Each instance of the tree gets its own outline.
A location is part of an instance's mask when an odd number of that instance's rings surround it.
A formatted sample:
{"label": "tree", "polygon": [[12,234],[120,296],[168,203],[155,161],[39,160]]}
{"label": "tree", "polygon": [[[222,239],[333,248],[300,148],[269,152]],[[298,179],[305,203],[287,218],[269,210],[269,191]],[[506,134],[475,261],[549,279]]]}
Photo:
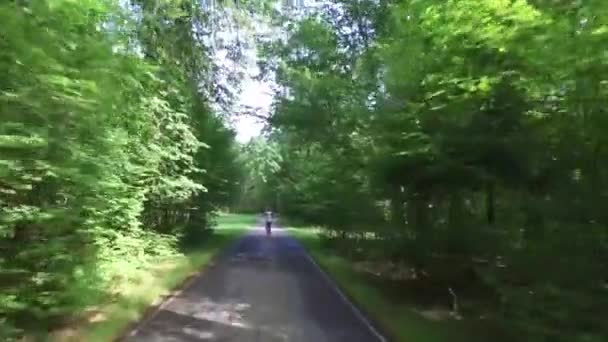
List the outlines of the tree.
{"label": "tree", "polygon": [[0,326],[0,339],[9,341],[27,332],[51,329],[81,313],[84,308],[109,295],[163,255],[177,253],[177,241],[186,234],[210,228],[209,215],[232,197],[237,168],[233,134],[215,110],[216,98],[209,92],[218,78],[211,57],[213,53],[203,42],[203,33],[209,30],[210,23],[195,1],[77,1],[38,1],[10,1],[0,4],[1,34],[0,70],[4,76],[0,82],[0,247]]}
{"label": "tree", "polygon": [[[439,280],[442,263],[464,263],[469,283],[475,279],[494,290],[504,322],[517,337],[532,340],[601,340],[607,333],[595,318],[583,313],[599,310],[607,295],[600,295],[606,263],[598,256],[606,253],[604,201],[603,138],[605,115],[599,104],[606,94],[601,84],[606,69],[598,48],[606,38],[606,6],[598,2],[580,3],[565,1],[558,6],[542,1],[425,1],[333,1],[303,15],[286,20],[286,37],[266,45],[264,56],[273,63],[263,65],[278,83],[274,112],[270,120],[274,132],[271,138],[281,145],[282,171],[278,187],[289,214],[326,228],[327,233],[340,232],[340,240],[353,241],[353,231],[362,230],[380,236],[383,258],[398,258]],[[361,243],[336,244],[351,254],[361,249]],[[452,274],[443,286],[452,288],[457,281]],[[365,255],[379,254],[371,242]],[[473,266],[472,259],[486,261],[486,267]],[[586,298],[603,298],[595,304]],[[540,43],[545,49],[529,48]],[[539,313],[534,308],[551,307]]]}

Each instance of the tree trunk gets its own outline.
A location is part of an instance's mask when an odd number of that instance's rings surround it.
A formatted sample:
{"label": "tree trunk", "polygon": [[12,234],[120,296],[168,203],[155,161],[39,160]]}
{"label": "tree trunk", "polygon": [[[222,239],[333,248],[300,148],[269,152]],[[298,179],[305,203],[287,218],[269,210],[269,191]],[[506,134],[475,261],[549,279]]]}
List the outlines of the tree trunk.
{"label": "tree trunk", "polygon": [[606,216],[603,209],[604,203],[602,196],[603,184],[600,172],[599,162],[600,162],[601,151],[602,145],[598,142],[594,147],[590,162],[589,191],[589,198],[586,219],[604,223]]}
{"label": "tree trunk", "polygon": [[495,222],[495,186],[493,181],[488,181],[486,184],[486,213],[487,223],[491,226],[493,226]]}
{"label": "tree trunk", "polygon": [[460,253],[468,251],[468,240],[469,234],[467,231],[467,226],[465,223],[464,217],[465,207],[463,195],[460,191],[455,190],[450,193],[449,198],[449,202],[447,218],[448,234],[447,232],[448,243],[447,247],[449,252]]}
{"label": "tree trunk", "polygon": [[392,224],[396,227],[401,227],[404,225],[405,221],[404,203],[401,189],[400,187],[391,192],[392,197],[390,202],[391,208],[391,220]]}
{"label": "tree trunk", "polygon": [[463,219],[464,205],[462,195],[458,191],[454,191],[450,196],[450,200],[448,212],[448,225],[451,230],[457,230],[461,229]]}
{"label": "tree trunk", "polygon": [[418,192],[409,199],[407,204],[408,214],[408,223],[409,229],[415,233],[415,244],[407,247],[411,249],[408,253],[412,259],[411,261],[415,268],[422,268],[425,263],[428,251],[432,248],[431,229],[432,229],[428,219],[428,211],[429,195],[424,192]]}
{"label": "tree trunk", "polygon": [[428,215],[428,205],[429,199],[427,194],[423,192],[416,193],[415,202],[415,225],[418,232],[422,232],[429,229],[428,222],[429,224]]}

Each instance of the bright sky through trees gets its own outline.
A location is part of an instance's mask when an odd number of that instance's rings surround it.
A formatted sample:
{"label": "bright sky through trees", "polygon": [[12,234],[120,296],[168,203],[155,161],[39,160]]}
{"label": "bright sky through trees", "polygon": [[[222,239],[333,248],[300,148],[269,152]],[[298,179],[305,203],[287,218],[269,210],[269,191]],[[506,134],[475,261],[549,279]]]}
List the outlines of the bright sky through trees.
{"label": "bright sky through trees", "polygon": [[[255,80],[250,77],[247,77],[243,84],[239,102],[240,105],[249,107],[258,108],[260,113],[267,114],[270,108],[272,100],[271,90],[268,84]],[[265,125],[260,119],[249,116],[240,116],[235,119],[234,124],[237,131],[237,140],[244,143],[248,141],[253,137],[258,136]]]}

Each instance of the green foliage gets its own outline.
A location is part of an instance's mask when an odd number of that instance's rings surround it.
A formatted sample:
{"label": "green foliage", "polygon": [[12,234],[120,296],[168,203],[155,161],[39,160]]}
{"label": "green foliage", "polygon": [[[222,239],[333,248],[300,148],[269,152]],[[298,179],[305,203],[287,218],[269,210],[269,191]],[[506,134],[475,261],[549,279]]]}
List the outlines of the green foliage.
{"label": "green foliage", "polygon": [[49,1],[6,1],[0,4],[0,71],[4,77],[0,81],[0,311],[0,321],[11,330],[2,340],[29,330],[53,328],[77,315],[87,306],[110,294],[160,256],[176,253],[178,240],[187,233],[186,227],[198,227],[197,233],[211,227],[206,217],[220,205],[225,205],[234,191],[228,184],[235,182],[239,174],[223,174],[236,168],[232,131],[203,104],[208,101],[194,84],[211,81],[205,67],[212,53],[192,33],[192,25],[208,25],[203,15],[193,9],[193,1],[168,1],[154,8],[117,1]]}
{"label": "green foliage", "polygon": [[134,321],[142,317],[150,306],[167,293],[180,286],[186,278],[197,272],[210,261],[212,257],[241,235],[249,227],[255,223],[255,217],[245,215],[229,214],[219,216],[214,232],[201,244],[192,249],[185,250],[176,255],[172,249],[170,255],[159,255],[136,274],[130,275],[130,281],[120,278],[120,288],[115,288],[115,299],[110,303],[105,303],[99,306],[96,311],[98,315],[103,315],[106,319],[88,323],[80,327],[77,340],[96,341],[105,341],[114,339],[119,335]]}
{"label": "green foliage", "polygon": [[247,212],[259,212],[269,207],[276,207],[278,203],[273,189],[277,184],[277,175],[281,173],[281,156],[278,144],[272,143],[262,137],[257,137],[242,146],[239,155],[238,161],[244,171],[242,175],[243,181],[241,185],[237,206],[239,210]]}
{"label": "green foliage", "polygon": [[[438,260],[448,260],[481,285],[491,288],[496,305],[485,308],[518,338],[533,341],[592,341],[605,339],[608,333],[596,318],[606,316],[606,266],[608,217],[605,213],[607,170],[605,109],[607,66],[601,47],[608,37],[608,6],[600,2],[473,0],[371,1],[334,1],[300,18],[286,19],[287,37],[264,46],[263,59],[279,62],[262,65],[278,84],[269,143],[280,145],[280,170],[262,191],[275,192],[283,213],[324,227],[345,242],[334,245],[352,255],[381,256],[386,260],[405,262],[435,278],[442,278]],[[348,236],[362,230],[375,236],[367,246]],[[455,278],[445,282],[443,291],[457,282]],[[456,294],[468,289],[455,287]]]}
{"label": "green foliage", "polygon": [[397,341],[408,341],[412,340],[426,342],[460,341],[465,342],[487,341],[489,336],[484,336],[483,332],[471,333],[466,326],[471,323],[464,321],[430,321],[419,315],[409,306],[402,303],[403,298],[396,296],[387,289],[388,286],[378,286],[377,281],[364,273],[354,268],[352,260],[324,248],[320,234],[312,228],[290,228],[290,233],[300,240],[319,264],[338,284],[343,291],[356,303],[373,317],[380,326],[385,337],[390,337]]}

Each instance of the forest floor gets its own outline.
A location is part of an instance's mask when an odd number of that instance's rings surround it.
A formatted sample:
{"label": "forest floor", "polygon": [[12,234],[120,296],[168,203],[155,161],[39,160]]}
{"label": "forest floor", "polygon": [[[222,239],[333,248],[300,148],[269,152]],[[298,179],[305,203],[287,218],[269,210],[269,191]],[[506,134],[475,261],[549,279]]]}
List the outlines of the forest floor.
{"label": "forest floor", "polygon": [[316,261],[336,282],[348,297],[368,314],[387,335],[389,340],[400,341],[433,342],[466,342],[501,341],[506,340],[497,331],[500,331],[495,322],[487,317],[480,317],[479,313],[462,315],[452,311],[449,294],[446,289],[445,295],[439,295],[430,290],[431,284],[420,284],[418,289],[412,287],[412,282],[399,277],[400,268],[396,267],[387,272],[383,272],[382,267],[386,267],[387,262],[361,261],[354,261],[325,246],[318,230],[313,228],[288,228],[289,232],[303,244]]}

